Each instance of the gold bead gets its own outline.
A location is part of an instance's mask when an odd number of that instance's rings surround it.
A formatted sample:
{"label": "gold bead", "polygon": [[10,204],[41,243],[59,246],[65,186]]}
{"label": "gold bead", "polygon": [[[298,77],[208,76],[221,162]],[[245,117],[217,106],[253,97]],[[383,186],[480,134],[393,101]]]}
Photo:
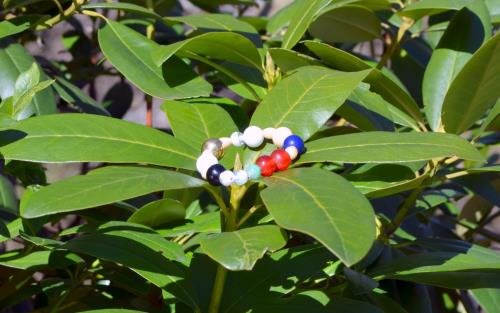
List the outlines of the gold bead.
{"label": "gold bead", "polygon": [[223,145],[222,141],[216,138],[209,138],[203,143],[201,151],[210,151],[217,159],[221,159],[222,158],[224,154]]}

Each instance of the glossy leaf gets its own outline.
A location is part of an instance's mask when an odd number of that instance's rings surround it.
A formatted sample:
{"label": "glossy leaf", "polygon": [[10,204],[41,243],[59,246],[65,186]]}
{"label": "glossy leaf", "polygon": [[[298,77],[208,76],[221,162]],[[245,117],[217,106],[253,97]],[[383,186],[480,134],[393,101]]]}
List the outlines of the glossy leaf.
{"label": "glossy leaf", "polygon": [[27,119],[11,127],[9,131],[4,132],[4,138],[16,141],[0,148],[3,157],[8,160],[22,160],[26,161],[55,163],[66,162],[100,162],[123,163],[143,163],[184,168],[189,169],[194,169],[198,150],[191,147],[179,140],[160,131],[122,120],[102,116],[81,114],[62,114],[56,115],[43,116]]}
{"label": "glossy leaf", "polygon": [[[29,69],[35,61],[35,60],[24,47],[18,44],[11,44],[6,47],[0,49],[0,71],[3,73],[0,76],[0,99],[6,99],[14,94],[16,80],[19,75]],[[49,89],[45,89],[34,96],[28,108],[22,113],[21,118],[26,117],[34,113],[38,115],[56,113],[56,105],[53,92]],[[46,80],[47,78],[45,74],[41,73],[40,78],[42,80]]]}
{"label": "glossy leaf", "polygon": [[380,278],[404,280],[424,284],[439,286],[447,288],[465,289],[484,288],[500,288],[500,253],[494,251],[480,246],[472,245],[464,252],[428,252],[405,256],[381,265],[375,268],[371,272],[371,276]]}
{"label": "glossy leaf", "polygon": [[374,12],[362,6],[350,5],[346,5],[322,13],[309,27],[309,32],[315,37],[327,42],[359,42],[371,40],[379,37],[381,33],[381,29],[380,22]]}
{"label": "glossy leaf", "polygon": [[251,41],[245,37],[239,34],[230,32],[212,32],[197,36],[165,46],[161,46],[154,49],[153,58],[158,66],[164,63],[175,55],[184,56],[183,53],[187,52],[210,57],[216,59],[222,60],[252,67],[262,70],[261,59],[257,49]]}
{"label": "glossy leaf", "polygon": [[15,192],[14,187],[8,179],[4,176],[0,176],[0,211],[4,211],[18,216],[18,205]]}
{"label": "glossy leaf", "polygon": [[49,258],[51,251],[47,251],[34,251],[30,252],[22,251],[11,251],[0,255],[0,266],[24,270],[35,269],[49,265]]}
{"label": "glossy leaf", "polygon": [[493,106],[500,96],[500,80],[497,75],[500,70],[500,34],[497,34],[483,45],[472,57],[458,74],[452,83],[448,91],[444,100],[442,112],[442,122],[446,131],[459,134],[465,131],[485,113],[489,108]]}
{"label": "glossy leaf", "polygon": [[155,201],[149,203],[145,205],[135,212],[128,218],[128,222],[136,223],[149,226],[153,228],[165,224],[179,221],[184,219],[185,215],[185,209],[182,204],[178,201],[166,198]]}
{"label": "glossy leaf", "polygon": [[[383,73],[377,69],[373,69],[366,79],[366,82],[372,86],[372,90],[378,93],[387,101],[398,108],[407,113],[417,121],[423,121],[419,108],[411,96],[396,83]],[[319,57],[328,65],[336,69],[344,71],[359,71],[373,68],[368,64],[349,53],[325,44],[306,40],[305,44],[313,53]]]}
{"label": "glossy leaf", "polygon": [[82,236],[71,240],[64,245],[63,248],[121,264],[129,268],[157,286],[168,291],[193,308],[197,308],[197,304],[190,291],[185,289],[179,282],[185,275],[185,270],[180,264],[170,261],[163,252],[167,251],[164,245],[167,241],[154,233],[149,233],[144,231],[144,227],[139,227],[136,225],[123,223],[103,225],[97,232]]}
{"label": "glossy leaf", "polygon": [[30,196],[21,206],[21,215],[26,218],[30,218],[85,209],[115,202],[162,190],[172,190],[199,187],[203,185],[203,181],[184,174],[163,169],[140,167],[124,167],[111,166],[91,171],[88,175],[72,177],[42,188]]}
{"label": "glossy leaf", "polygon": [[291,50],[280,48],[272,48],[268,50],[272,58],[274,63],[279,67],[282,72],[286,73],[288,72],[304,66],[320,66],[322,65],[320,61],[309,56]]}
{"label": "glossy leaf", "polygon": [[201,241],[201,248],[206,254],[226,268],[233,271],[244,270],[252,270],[258,260],[262,258],[266,252],[273,252],[283,247],[286,243],[286,239],[285,235],[279,227],[272,225],[262,225],[243,229],[231,232],[224,232],[207,236]]}
{"label": "glossy leaf", "polygon": [[282,80],[273,88],[259,105],[252,117],[251,124],[264,128],[285,126],[290,128],[296,134],[306,140],[316,132],[332,115],[343,103],[360,82],[368,75],[369,71],[365,71],[350,73],[337,72],[326,68],[312,66],[299,68],[296,72]]}
{"label": "glossy leaf", "polygon": [[162,229],[158,230],[163,236],[170,237],[185,235],[191,235],[197,233],[217,233],[221,231],[220,214],[218,211],[203,214],[186,219],[184,224],[168,229]]}
{"label": "glossy leaf", "polygon": [[489,22],[489,14],[482,0],[475,0],[471,6],[463,9],[456,13],[436,48],[433,53],[425,72],[422,89],[426,115],[431,127],[434,131],[439,131],[441,124],[441,111],[445,96],[453,80],[460,71],[471,56],[491,34],[491,26]]}
{"label": "glossy leaf", "polygon": [[426,15],[433,15],[437,14],[451,10],[459,10],[471,2],[471,0],[455,0],[451,1],[447,0],[423,0],[416,2],[412,3],[404,8],[399,14],[405,16],[409,17],[415,20],[419,19]]}
{"label": "glossy leaf", "polygon": [[281,47],[285,49],[290,49],[294,47],[300,40],[307,30],[310,24],[313,20],[315,16],[320,10],[323,7],[328,4],[331,0],[301,0],[298,4],[293,7],[293,12],[290,16],[290,23],[286,32],[284,36],[283,41]]}
{"label": "glossy leaf", "polygon": [[321,12],[325,12],[333,9],[336,8],[348,5],[356,5],[364,7],[374,11],[385,10],[386,10],[390,9],[392,0],[337,0],[332,3],[324,8]]}
{"label": "glossy leaf", "polygon": [[133,3],[121,2],[101,2],[99,3],[86,3],[81,6],[81,10],[105,9],[110,10],[110,9],[121,10],[132,13],[139,14],[144,16],[153,18],[157,20],[162,21],[162,17],[151,10],[139,5]]}
{"label": "glossy leaf", "polygon": [[395,163],[417,161],[454,156],[464,159],[484,162],[484,158],[472,145],[462,138],[456,135],[440,133],[402,133],[380,132],[367,132],[365,133],[348,134],[320,139],[306,144],[307,152],[297,162],[298,164],[316,162],[374,163]]}
{"label": "glossy leaf", "polygon": [[69,81],[62,77],[57,77],[57,78],[53,86],[55,90],[62,99],[72,106],[78,110],[83,113],[87,113],[103,115],[109,116],[111,114],[109,112],[93,99],[85,93],[78,87],[73,84]]}
{"label": "glossy leaf", "polygon": [[472,289],[471,292],[473,296],[479,303],[485,312],[486,313],[497,313],[500,306],[500,289]]}
{"label": "glossy leaf", "polygon": [[106,26],[102,28],[98,31],[99,44],[104,54],[111,64],[130,81],[139,88],[146,93],[159,98],[167,99],[186,98],[202,96],[206,96],[211,92],[212,88],[210,84],[197,75],[181,60],[177,58],[172,58],[168,63],[161,65],[156,65],[151,56],[152,52],[160,46],[151,40],[128,27],[115,21],[107,20]]}
{"label": "glossy leaf", "polygon": [[145,313],[145,311],[132,310],[126,309],[116,309],[109,308],[105,309],[101,309],[93,310],[81,311],[78,313]]}
{"label": "glossy leaf", "polygon": [[301,169],[292,169],[265,179],[268,188],[260,194],[268,210],[278,225],[286,229],[302,232],[315,238],[342,260],[348,266],[353,265],[366,255],[375,239],[375,219],[373,210],[367,199],[348,182],[343,178],[333,173],[315,168],[305,168]]}

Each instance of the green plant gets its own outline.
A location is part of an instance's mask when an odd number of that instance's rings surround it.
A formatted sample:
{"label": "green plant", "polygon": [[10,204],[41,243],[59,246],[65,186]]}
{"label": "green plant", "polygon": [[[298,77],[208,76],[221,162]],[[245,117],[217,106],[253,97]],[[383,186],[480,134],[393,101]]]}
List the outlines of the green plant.
{"label": "green plant", "polygon": [[[500,34],[493,35],[500,21],[500,4],[494,0],[297,0],[271,17],[244,15],[258,4],[248,0],[192,0],[205,14],[172,16],[172,8],[182,8],[174,1],[139,0],[115,2],[4,0],[0,28],[0,124],[1,152],[6,164],[0,180],[0,240],[7,243],[0,257],[0,307],[11,310],[45,312],[227,312],[357,312],[480,312],[498,312],[500,293],[500,254],[489,247],[500,239],[490,225],[499,215],[497,152],[500,98]],[[225,136],[248,125],[267,127],[287,126],[306,140],[307,152],[288,170],[240,187],[211,187],[195,173],[195,162],[204,139]],[[160,108],[166,112],[173,134],[122,120],[109,103],[95,101],[96,77],[119,76],[122,94],[130,82],[143,92],[147,126],[152,126],[153,98],[166,100]],[[62,41],[72,60],[33,58],[24,45],[61,25],[77,24],[85,20],[92,34],[76,31],[64,35]],[[47,184],[43,164],[82,162],[82,174]],[[225,166],[242,167],[273,148],[269,144],[257,150],[232,148],[222,161]],[[76,81],[90,83],[90,96],[76,85]],[[234,15],[220,13],[222,8],[233,10]],[[21,196],[18,206],[13,184]]]}

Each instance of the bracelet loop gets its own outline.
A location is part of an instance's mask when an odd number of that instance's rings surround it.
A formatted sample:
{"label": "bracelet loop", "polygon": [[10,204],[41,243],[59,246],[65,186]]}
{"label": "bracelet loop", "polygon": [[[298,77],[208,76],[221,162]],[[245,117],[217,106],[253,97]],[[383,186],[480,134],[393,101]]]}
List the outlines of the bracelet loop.
{"label": "bracelet loop", "polygon": [[[230,137],[214,138],[209,138],[202,144],[201,155],[196,162],[196,167],[200,175],[212,185],[217,186],[229,186],[234,183],[238,185],[244,185],[250,179],[254,180],[258,179],[262,176],[270,176],[276,171],[282,171],[287,169],[293,160],[305,152],[304,141],[298,136],[293,134],[291,130],[286,127],[262,129],[256,126],[249,126],[243,133],[239,132],[232,133]],[[217,161],[224,156],[224,150],[232,145],[238,147],[245,145],[252,148],[256,148],[262,145],[265,139],[271,140],[278,148],[270,156],[266,155],[260,156],[254,164],[246,166],[244,170],[235,171],[227,170]]]}

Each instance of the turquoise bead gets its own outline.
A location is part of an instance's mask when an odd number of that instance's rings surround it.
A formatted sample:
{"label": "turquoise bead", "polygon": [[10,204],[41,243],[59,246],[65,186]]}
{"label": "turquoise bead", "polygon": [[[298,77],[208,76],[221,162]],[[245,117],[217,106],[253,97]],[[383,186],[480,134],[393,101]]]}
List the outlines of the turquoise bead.
{"label": "turquoise bead", "polygon": [[260,178],[261,176],[261,171],[260,167],[255,164],[252,164],[245,167],[245,171],[247,172],[249,179],[256,180]]}

